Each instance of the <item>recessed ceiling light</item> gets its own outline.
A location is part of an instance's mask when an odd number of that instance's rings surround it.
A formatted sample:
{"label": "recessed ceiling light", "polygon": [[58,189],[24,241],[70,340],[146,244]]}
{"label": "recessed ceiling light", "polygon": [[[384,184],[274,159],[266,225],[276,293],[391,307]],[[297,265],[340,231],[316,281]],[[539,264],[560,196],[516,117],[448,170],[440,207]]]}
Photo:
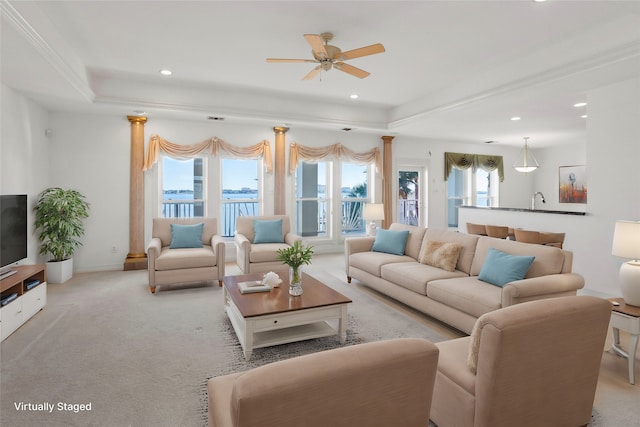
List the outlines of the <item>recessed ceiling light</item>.
{"label": "recessed ceiling light", "polygon": [[158,72],[163,75],[168,76],[172,75],[174,73],[170,70],[166,69],[162,69]]}
{"label": "recessed ceiling light", "polygon": [[351,131],[353,129],[351,128],[343,128],[340,130],[347,132]]}
{"label": "recessed ceiling light", "polygon": [[350,97],[352,99],[357,99],[359,98],[358,94],[351,94]]}
{"label": "recessed ceiling light", "polygon": [[582,115],[581,118],[587,118],[587,117],[586,113],[585,115]]}
{"label": "recessed ceiling light", "polygon": [[575,107],[583,107],[587,105],[587,103],[585,102],[580,102],[573,105]]}
{"label": "recessed ceiling light", "polygon": [[490,141],[485,141],[486,144],[490,144],[496,142],[493,140],[488,140]]}
{"label": "recessed ceiling light", "polygon": [[224,119],[224,117],[216,116],[209,116],[208,115],[207,120],[218,121],[223,121]]}
{"label": "recessed ceiling light", "polygon": [[510,120],[512,121],[516,121],[521,120],[521,117],[517,116],[513,116],[515,117],[511,117]]}

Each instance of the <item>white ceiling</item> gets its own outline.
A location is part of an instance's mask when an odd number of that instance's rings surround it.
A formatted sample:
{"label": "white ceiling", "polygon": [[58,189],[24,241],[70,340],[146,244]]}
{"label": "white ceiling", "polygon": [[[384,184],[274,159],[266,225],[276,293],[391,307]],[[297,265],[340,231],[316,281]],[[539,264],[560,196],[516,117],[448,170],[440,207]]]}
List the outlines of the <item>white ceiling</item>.
{"label": "white ceiling", "polygon": [[[24,93],[51,110],[94,112],[127,115],[143,109],[149,116],[201,120],[211,115],[225,117],[228,122],[258,122],[339,129],[346,127],[359,131],[481,143],[490,139],[506,145],[520,145],[524,136],[531,136],[532,147],[584,142],[586,120],[579,117],[587,110],[571,106],[586,99],[590,89],[640,75],[640,1],[632,1],[420,1],[0,1],[1,21],[1,82]],[[350,60],[350,64],[371,72],[371,76],[361,80],[334,69],[311,81],[300,80],[315,64],[305,63],[266,63],[265,57],[311,58],[311,51],[302,34],[333,32],[332,44],[346,50],[382,42],[386,53]],[[175,73],[170,77],[159,76],[159,70],[167,67]],[[517,122],[508,120],[514,114],[523,118]],[[353,92],[360,96],[356,101],[348,98]]]}

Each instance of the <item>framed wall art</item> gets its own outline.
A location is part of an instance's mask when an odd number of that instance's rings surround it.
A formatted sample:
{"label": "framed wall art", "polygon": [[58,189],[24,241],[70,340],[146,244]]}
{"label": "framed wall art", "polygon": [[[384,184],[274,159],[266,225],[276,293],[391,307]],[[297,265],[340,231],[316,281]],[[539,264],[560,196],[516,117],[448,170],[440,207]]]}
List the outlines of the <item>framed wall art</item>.
{"label": "framed wall art", "polygon": [[587,194],[586,165],[579,165],[575,166],[559,166],[559,203],[570,203],[587,204]]}

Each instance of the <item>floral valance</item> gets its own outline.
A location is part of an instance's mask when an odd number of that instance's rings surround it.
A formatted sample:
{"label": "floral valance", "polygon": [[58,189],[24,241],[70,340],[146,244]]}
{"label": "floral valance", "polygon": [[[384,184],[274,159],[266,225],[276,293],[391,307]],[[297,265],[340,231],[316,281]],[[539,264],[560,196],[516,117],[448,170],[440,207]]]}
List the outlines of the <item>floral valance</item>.
{"label": "floral valance", "polygon": [[184,160],[196,157],[200,153],[207,152],[211,155],[216,156],[221,149],[233,157],[240,159],[248,159],[263,158],[266,172],[271,174],[273,166],[271,150],[269,141],[264,140],[254,145],[247,147],[239,147],[231,145],[216,137],[213,137],[196,144],[186,145],[176,144],[166,140],[157,135],[151,135],[143,166],[143,171],[150,169],[158,162],[160,151],[175,159]]}
{"label": "floral valance", "polygon": [[309,147],[300,145],[292,141],[290,145],[289,164],[289,174],[294,173],[299,164],[300,159],[310,163],[314,163],[330,157],[339,159],[343,157],[356,164],[360,164],[364,165],[374,163],[377,174],[381,169],[381,162],[380,151],[377,147],[367,152],[361,153],[357,153],[349,149],[338,143],[330,146],[320,147]]}
{"label": "floral valance", "polygon": [[504,182],[504,177],[503,160],[502,156],[496,156],[473,154],[445,152],[445,156],[444,179],[447,180],[453,167],[456,167],[464,170],[470,168],[475,172],[479,168],[489,172],[497,169],[500,182]]}

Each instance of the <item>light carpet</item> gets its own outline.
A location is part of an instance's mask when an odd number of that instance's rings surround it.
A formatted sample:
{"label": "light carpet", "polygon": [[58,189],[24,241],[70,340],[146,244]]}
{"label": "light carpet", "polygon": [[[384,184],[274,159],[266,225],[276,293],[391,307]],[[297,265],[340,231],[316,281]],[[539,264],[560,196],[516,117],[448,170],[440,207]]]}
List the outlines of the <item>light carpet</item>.
{"label": "light carpet", "polygon": [[[329,337],[255,350],[250,361],[245,361],[238,341],[223,310],[222,289],[216,285],[173,289],[160,288],[156,295],[149,294],[146,271],[80,273],[67,283],[49,286],[47,307],[2,343],[0,378],[0,425],[14,426],[206,426],[206,382],[209,377],[245,370],[277,360],[341,346],[337,337]],[[398,337],[421,337],[436,342],[444,338],[325,270],[309,267],[310,273],[353,300],[349,307],[349,319],[346,345]],[[53,406],[53,411],[16,409],[21,402],[36,408],[48,404]],[[90,410],[80,410],[79,404],[90,404]],[[65,404],[69,410],[60,410]]]}

